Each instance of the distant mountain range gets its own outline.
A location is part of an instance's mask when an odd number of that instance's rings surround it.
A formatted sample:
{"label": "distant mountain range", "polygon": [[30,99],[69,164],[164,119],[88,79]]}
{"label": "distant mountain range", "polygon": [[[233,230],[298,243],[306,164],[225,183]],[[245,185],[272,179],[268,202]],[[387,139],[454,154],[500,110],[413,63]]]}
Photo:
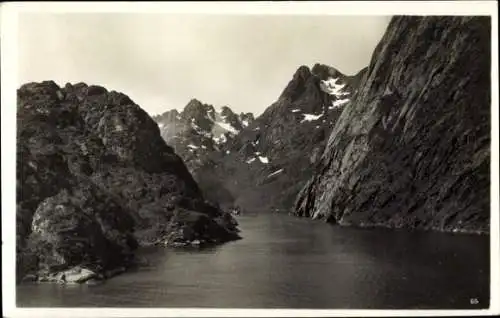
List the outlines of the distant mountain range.
{"label": "distant mountain range", "polygon": [[152,117],[158,124],[162,136],[167,143],[173,147],[177,154],[181,154],[184,161],[193,173],[198,167],[204,164],[204,160],[209,160],[209,154],[213,151],[227,153],[227,146],[244,128],[249,126],[254,120],[253,114],[247,113],[235,114],[229,107],[224,106],[217,110],[211,105],[205,104],[193,98],[180,113],[176,110],[171,110],[159,115]]}
{"label": "distant mountain range", "polygon": [[354,76],[346,76],[334,68],[323,64],[316,64],[311,69],[306,66],[299,67],[275,103],[271,105],[256,120],[251,113],[237,115],[226,105],[218,111],[211,105],[204,104],[196,99],[191,100],[181,113],[172,110],[153,118],[158,124],[167,143],[172,145],[185,162],[206,196],[224,206],[239,205],[245,210],[291,210],[296,195],[305,182],[312,174],[314,164],[324,147],[325,139],[343,109],[355,93],[366,69],[362,70]]}

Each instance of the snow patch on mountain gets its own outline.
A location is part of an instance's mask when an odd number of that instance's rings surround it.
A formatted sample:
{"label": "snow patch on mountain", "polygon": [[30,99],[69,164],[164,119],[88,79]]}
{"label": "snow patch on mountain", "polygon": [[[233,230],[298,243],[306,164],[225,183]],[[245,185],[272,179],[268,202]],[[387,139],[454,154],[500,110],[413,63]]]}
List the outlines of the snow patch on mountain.
{"label": "snow patch on mountain", "polygon": [[227,140],[226,136],[223,134],[219,137],[213,137],[214,142],[219,145],[225,143]]}
{"label": "snow patch on mountain", "polygon": [[265,164],[269,163],[269,159],[266,157],[262,156],[258,156],[259,160],[263,163]]}
{"label": "snow patch on mountain", "polygon": [[231,125],[227,123],[223,122],[216,122],[214,123],[218,125],[227,131],[231,132],[233,134],[238,134],[236,133],[240,132]]}
{"label": "snow patch on mountain", "polygon": [[215,120],[216,116],[215,111],[213,109],[209,109],[207,112],[207,115],[210,120]]}
{"label": "snow patch on mountain", "polygon": [[196,124],[194,118],[191,121],[191,126],[195,131],[200,132],[201,132],[202,129]]}
{"label": "snow patch on mountain", "polygon": [[351,94],[347,92],[343,92],[342,90],[345,86],[345,84],[337,84],[338,79],[340,78],[333,78],[331,77],[326,80],[321,80],[320,83],[320,87],[322,91],[328,94],[333,95],[340,96],[345,95],[349,95]]}
{"label": "snow patch on mountain", "polygon": [[317,115],[311,114],[303,114],[304,118],[302,119],[301,123],[308,121],[314,121],[322,117],[324,115],[322,114]]}
{"label": "snow patch on mountain", "polygon": [[344,99],[339,99],[332,102],[332,105],[327,109],[333,109],[341,106],[349,102],[351,100],[347,98]]}
{"label": "snow patch on mountain", "polygon": [[267,178],[271,177],[280,173],[283,172],[284,169],[282,169],[284,168],[280,169],[268,175]]}

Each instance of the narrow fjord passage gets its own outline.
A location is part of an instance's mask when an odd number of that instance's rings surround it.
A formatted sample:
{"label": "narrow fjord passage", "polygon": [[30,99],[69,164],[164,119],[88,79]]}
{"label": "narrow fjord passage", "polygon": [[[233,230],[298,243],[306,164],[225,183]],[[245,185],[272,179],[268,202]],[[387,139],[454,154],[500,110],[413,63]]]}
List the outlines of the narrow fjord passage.
{"label": "narrow fjord passage", "polygon": [[408,232],[395,230],[343,228],[315,221],[274,214],[259,214],[239,216],[242,239],[209,249],[197,251],[156,248],[140,250],[140,255],[148,260],[148,265],[135,271],[118,276],[100,285],[21,284],[17,288],[18,306],[119,307],[208,307],[231,308],[465,308],[474,309],[488,307],[489,245],[487,236],[460,235],[426,232]]}

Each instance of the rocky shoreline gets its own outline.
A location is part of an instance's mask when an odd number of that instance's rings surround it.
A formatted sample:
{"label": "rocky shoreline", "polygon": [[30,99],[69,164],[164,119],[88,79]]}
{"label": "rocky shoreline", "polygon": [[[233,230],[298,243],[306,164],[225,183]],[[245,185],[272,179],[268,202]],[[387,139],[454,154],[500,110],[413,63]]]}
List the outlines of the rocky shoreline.
{"label": "rocky shoreline", "polygon": [[[126,263],[120,266],[105,270],[99,267],[94,264],[90,264],[86,266],[78,265],[71,268],[58,271],[52,271],[42,270],[35,273],[32,272],[27,274],[18,281],[18,283],[47,283],[70,284],[81,284],[94,285],[99,284],[118,275],[125,273],[131,269],[135,269],[143,265],[148,263],[148,259],[139,259],[135,256]],[[155,242],[143,243],[140,247],[159,246],[169,249],[194,249],[198,250],[221,244],[227,241],[215,238],[202,238],[189,240],[182,238],[182,230],[177,233],[173,233],[167,238],[159,239]],[[235,237],[234,241],[242,238],[238,235],[239,229],[236,228],[227,230]],[[233,220],[233,224],[237,225],[237,221]]]}
{"label": "rocky shoreline", "polygon": [[348,227],[364,229],[375,229],[398,230],[403,230],[409,232],[434,232],[452,235],[456,234],[459,235],[487,236],[489,236],[491,232],[484,230],[468,229],[452,228],[446,229],[438,227],[420,228],[422,227],[409,227],[405,224],[401,224],[397,225],[384,223],[349,223],[340,221],[337,225],[343,227]]}
{"label": "rocky shoreline", "polygon": [[103,281],[114,277],[127,271],[127,267],[119,267],[109,270],[101,272],[97,272],[90,269],[79,266],[59,272],[49,273],[27,274],[22,280],[23,283],[29,282],[34,283],[47,283],[70,284],[97,284]]}

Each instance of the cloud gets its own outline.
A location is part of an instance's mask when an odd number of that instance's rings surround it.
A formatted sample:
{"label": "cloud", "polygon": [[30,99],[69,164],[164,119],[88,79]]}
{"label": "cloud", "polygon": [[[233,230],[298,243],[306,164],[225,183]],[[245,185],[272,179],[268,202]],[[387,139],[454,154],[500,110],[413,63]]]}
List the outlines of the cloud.
{"label": "cloud", "polygon": [[123,92],[151,114],[161,113],[172,108],[182,108],[193,97],[215,106],[228,105],[236,111],[250,111],[259,114],[277,98],[299,65],[312,65],[317,62],[331,65],[348,74],[354,74],[368,64],[373,50],[385,31],[390,18],[382,16],[285,16],[165,14],[99,13],[22,13],[19,18],[19,84],[50,79],[62,85],[68,82],[83,82],[105,86],[109,89]]}

